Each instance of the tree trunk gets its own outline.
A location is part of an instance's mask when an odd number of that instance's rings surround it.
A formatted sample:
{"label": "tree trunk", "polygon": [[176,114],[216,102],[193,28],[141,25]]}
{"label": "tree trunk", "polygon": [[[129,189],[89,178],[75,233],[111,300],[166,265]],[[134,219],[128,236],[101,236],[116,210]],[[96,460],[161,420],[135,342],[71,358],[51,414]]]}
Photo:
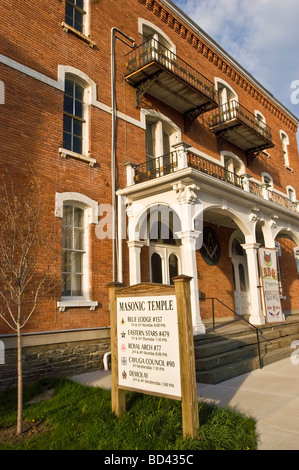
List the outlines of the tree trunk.
{"label": "tree trunk", "polygon": [[22,340],[21,335],[20,314],[17,325],[17,362],[18,384],[18,405],[17,428],[17,435],[21,435],[23,431],[23,416],[22,418],[23,412],[23,389],[22,366]]}

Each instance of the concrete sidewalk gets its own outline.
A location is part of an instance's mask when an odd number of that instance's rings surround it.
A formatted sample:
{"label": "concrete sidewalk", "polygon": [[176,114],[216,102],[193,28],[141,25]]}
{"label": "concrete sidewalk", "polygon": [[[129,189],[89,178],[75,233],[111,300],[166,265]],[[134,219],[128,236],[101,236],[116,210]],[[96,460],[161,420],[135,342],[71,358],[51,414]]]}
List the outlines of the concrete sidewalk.
{"label": "concrete sidewalk", "polygon": [[[228,405],[255,418],[257,422],[257,430],[260,436],[259,450],[299,450],[299,365],[292,364],[291,359],[287,358],[257,370],[226,381],[216,385],[197,384],[198,395],[199,399],[215,403],[220,406]],[[72,377],[75,381],[92,386],[111,387],[111,372],[102,370]]]}

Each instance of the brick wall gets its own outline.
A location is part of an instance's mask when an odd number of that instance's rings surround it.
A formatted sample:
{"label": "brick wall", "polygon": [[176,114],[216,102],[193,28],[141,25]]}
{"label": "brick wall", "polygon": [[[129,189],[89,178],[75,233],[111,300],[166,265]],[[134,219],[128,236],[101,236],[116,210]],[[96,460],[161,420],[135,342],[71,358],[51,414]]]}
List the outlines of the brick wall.
{"label": "brick wall", "polygon": [[[138,29],[138,18],[143,18],[163,30],[176,45],[178,55],[191,64],[213,82],[215,77],[219,77],[232,86],[238,95],[240,103],[253,113],[256,109],[262,112],[272,130],[275,147],[269,151],[270,158],[260,155],[246,170],[259,180],[262,171],[267,171],[273,176],[275,187],[284,192],[287,185],[292,185],[299,192],[297,173],[299,169],[296,135],[296,125],[274,104],[230,66],[209,46],[158,1],[134,0],[90,2],[90,35],[97,45],[93,49],[75,35],[63,31],[61,24],[64,19],[64,1],[40,2],[18,0],[1,3],[0,11],[5,19],[2,26],[0,45],[1,54],[33,70],[54,81],[58,81],[58,65],[69,65],[83,72],[94,81],[97,87],[97,101],[111,107],[110,56],[110,42],[111,28],[115,26],[134,37],[138,45],[142,41]],[[5,85],[5,106],[1,107],[0,126],[2,148],[0,166],[1,175],[5,171],[18,186],[31,169],[43,186],[43,196],[47,228],[57,224],[57,252],[60,253],[61,219],[55,219],[55,192],[75,191],[84,194],[100,204],[111,204],[111,114],[95,106],[90,107],[90,120],[89,139],[90,155],[98,161],[93,168],[84,162],[69,158],[63,160],[57,151],[62,145],[62,124],[63,92],[9,66],[0,63],[0,76]],[[58,278],[57,289],[39,308],[26,327],[26,331],[41,331],[108,326],[110,322],[109,316],[107,284],[112,281],[112,249],[110,240],[99,240],[95,235],[95,225],[90,225],[91,297],[100,304],[94,312],[84,308],[72,308],[60,313],[56,304],[60,297],[59,288],[61,265],[59,256],[52,269]],[[182,115],[146,95],[143,105],[157,110],[168,117],[182,129],[182,139],[214,158],[221,160],[216,138],[209,128],[209,112],[194,121],[189,133],[185,135]],[[126,182],[123,162],[130,161],[140,163],[145,161],[145,134],[143,129],[119,118],[117,126],[117,187],[124,187]],[[208,269],[198,254],[199,289],[208,296],[215,296],[221,288],[223,300],[232,306],[232,272],[230,259],[223,257],[217,267]],[[116,40],[116,97],[118,110],[136,120],[140,121],[140,111],[134,107],[134,89],[123,78],[128,47]],[[279,134],[279,130],[285,130],[290,139],[289,156],[294,173],[284,168]],[[124,242],[123,247],[124,270],[123,277],[125,285],[129,282],[128,250]],[[149,280],[148,254],[143,249],[142,268],[142,280]],[[247,165],[244,152],[224,141],[222,150],[234,151]],[[222,228],[221,239],[223,253],[227,253],[227,239]],[[0,330],[3,334],[10,332],[2,322]],[[219,283],[210,283],[216,274]],[[292,293],[296,304],[299,299]]]}

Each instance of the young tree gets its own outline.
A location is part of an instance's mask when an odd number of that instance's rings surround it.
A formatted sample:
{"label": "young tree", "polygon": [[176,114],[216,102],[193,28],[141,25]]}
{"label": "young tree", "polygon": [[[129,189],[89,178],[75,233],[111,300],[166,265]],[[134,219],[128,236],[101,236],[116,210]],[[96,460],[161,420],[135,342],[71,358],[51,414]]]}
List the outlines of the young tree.
{"label": "young tree", "polygon": [[17,361],[18,383],[18,406],[17,435],[21,434],[23,430],[23,380],[22,357],[22,331],[36,310],[38,304],[38,300],[53,288],[54,279],[51,275],[50,269],[55,257],[55,230],[49,228],[45,229],[44,214],[40,187],[32,177],[32,182],[15,187],[12,183],[7,183],[3,178],[3,194],[0,200],[0,318],[13,330],[17,333]]}

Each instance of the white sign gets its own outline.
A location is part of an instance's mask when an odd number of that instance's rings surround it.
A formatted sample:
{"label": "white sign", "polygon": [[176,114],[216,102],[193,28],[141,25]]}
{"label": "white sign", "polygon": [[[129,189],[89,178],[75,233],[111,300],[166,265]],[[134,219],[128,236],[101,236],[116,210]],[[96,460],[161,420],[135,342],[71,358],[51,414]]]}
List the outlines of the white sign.
{"label": "white sign", "polygon": [[283,322],[284,320],[280,298],[280,293],[278,276],[277,263],[277,254],[275,249],[259,248],[259,257],[262,281],[263,283],[263,287],[264,301],[267,321],[270,323]]}
{"label": "white sign", "polygon": [[176,296],[171,294],[166,296],[136,297],[117,297],[117,331],[118,353],[119,386],[132,389],[176,397],[181,397],[180,364]]}

